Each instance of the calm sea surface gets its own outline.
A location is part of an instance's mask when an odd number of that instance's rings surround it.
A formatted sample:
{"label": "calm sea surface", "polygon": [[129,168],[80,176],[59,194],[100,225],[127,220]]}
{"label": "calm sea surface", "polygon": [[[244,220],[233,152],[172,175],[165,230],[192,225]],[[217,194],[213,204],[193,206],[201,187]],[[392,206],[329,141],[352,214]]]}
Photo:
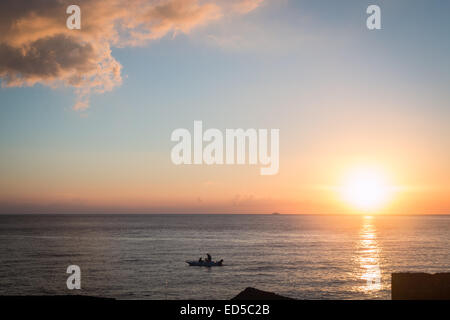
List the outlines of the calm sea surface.
{"label": "calm sea surface", "polygon": [[[248,286],[254,287],[301,299],[390,299],[390,273],[395,272],[450,272],[450,216],[352,216],[274,215],[15,215],[0,215],[0,294],[14,295],[35,294],[73,294],[66,287],[66,267],[74,263],[81,267],[81,294],[129,299],[229,299]],[[212,268],[190,267],[183,261],[197,258],[207,252],[215,259],[224,259],[225,266]]]}

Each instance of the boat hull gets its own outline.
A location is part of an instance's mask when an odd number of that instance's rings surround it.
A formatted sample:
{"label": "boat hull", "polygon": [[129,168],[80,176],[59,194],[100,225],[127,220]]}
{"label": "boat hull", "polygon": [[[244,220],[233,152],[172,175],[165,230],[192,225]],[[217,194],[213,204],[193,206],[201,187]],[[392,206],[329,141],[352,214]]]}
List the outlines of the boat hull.
{"label": "boat hull", "polygon": [[202,261],[204,262],[194,261],[186,261],[186,263],[190,266],[200,266],[207,267],[222,266],[222,263],[220,262],[208,262]]}

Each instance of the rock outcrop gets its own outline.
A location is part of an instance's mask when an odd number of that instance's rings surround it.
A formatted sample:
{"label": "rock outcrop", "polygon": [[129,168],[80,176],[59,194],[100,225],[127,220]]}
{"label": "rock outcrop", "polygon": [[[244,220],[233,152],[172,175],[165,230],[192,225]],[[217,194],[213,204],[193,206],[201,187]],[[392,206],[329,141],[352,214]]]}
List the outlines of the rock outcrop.
{"label": "rock outcrop", "polygon": [[422,273],[392,273],[391,289],[392,299],[395,300],[450,300],[450,273],[438,273],[434,274]]}
{"label": "rock outcrop", "polygon": [[294,299],[286,297],[270,292],[259,290],[251,287],[247,287],[247,288],[238,294],[238,295],[231,299],[232,300],[294,300]]}

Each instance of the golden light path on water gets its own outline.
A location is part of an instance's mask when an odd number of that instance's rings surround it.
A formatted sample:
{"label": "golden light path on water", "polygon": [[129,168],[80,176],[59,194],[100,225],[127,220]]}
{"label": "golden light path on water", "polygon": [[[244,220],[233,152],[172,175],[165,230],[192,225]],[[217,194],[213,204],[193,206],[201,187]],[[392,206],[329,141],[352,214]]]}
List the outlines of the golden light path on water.
{"label": "golden light path on water", "polygon": [[365,281],[365,284],[360,287],[359,290],[370,294],[376,293],[382,289],[380,263],[380,248],[378,244],[376,233],[376,229],[373,223],[373,216],[363,216],[363,224],[360,233],[358,245],[358,257],[360,269],[360,279]]}

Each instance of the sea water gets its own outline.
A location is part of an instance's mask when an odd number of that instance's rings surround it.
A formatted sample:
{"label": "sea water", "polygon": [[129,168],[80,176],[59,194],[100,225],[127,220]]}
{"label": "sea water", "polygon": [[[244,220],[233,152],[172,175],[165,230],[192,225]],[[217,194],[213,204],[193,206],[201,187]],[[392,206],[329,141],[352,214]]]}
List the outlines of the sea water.
{"label": "sea water", "polygon": [[[48,295],[79,294],[126,299],[230,299],[248,286],[299,299],[390,299],[391,272],[450,272],[450,216],[432,216],[294,215],[81,215],[0,215],[0,295]],[[68,290],[66,284],[67,277],[66,270],[69,265],[78,265],[81,270],[81,290]],[[224,267],[189,267],[184,260],[195,260],[209,252],[214,260],[224,259]]]}

